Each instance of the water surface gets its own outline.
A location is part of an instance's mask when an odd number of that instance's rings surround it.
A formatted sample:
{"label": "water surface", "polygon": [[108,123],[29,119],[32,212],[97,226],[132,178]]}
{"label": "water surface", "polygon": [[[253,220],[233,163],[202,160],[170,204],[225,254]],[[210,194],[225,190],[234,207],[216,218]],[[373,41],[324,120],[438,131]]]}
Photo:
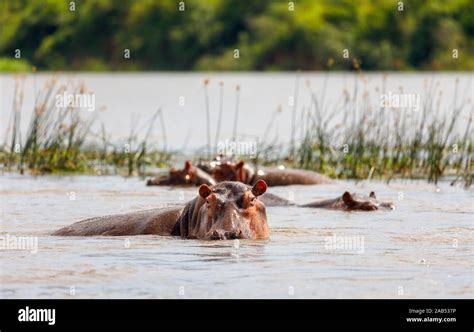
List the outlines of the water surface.
{"label": "water surface", "polygon": [[[123,237],[52,237],[49,233],[72,222],[94,216],[139,210],[184,202],[195,196],[196,188],[175,189],[160,187],[146,187],[142,179],[135,178],[86,176],[60,177],[51,176],[35,177],[6,174],[0,177],[0,231],[2,236],[32,236],[38,238],[38,252],[33,254],[30,250],[0,250],[0,298],[473,298],[474,252],[473,193],[443,183],[437,187],[421,182],[394,182],[389,185],[378,182],[342,182],[332,185],[277,187],[270,191],[302,203],[318,199],[336,197],[346,190],[367,194],[374,189],[380,199],[393,201],[398,206],[395,211],[366,213],[356,212],[352,213],[292,207],[267,207],[271,236],[269,241],[232,240],[226,241],[181,240],[173,237],[145,236]],[[363,248],[329,248],[326,241],[334,236],[363,239]]]}

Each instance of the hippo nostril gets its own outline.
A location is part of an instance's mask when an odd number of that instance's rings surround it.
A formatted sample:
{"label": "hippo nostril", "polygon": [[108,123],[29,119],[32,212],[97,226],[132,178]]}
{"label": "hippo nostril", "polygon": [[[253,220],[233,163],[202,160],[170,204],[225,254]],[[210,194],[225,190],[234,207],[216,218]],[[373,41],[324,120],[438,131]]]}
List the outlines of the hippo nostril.
{"label": "hippo nostril", "polygon": [[227,238],[228,239],[238,239],[243,238],[243,234],[241,230],[239,230],[237,231],[230,232],[226,235],[228,235]]}
{"label": "hippo nostril", "polygon": [[210,234],[209,239],[212,240],[221,240],[225,239],[225,234],[223,234],[216,230],[215,230]]}
{"label": "hippo nostril", "polygon": [[233,239],[239,239],[243,238],[243,234],[242,231],[237,231],[239,232],[235,232],[234,235]]}
{"label": "hippo nostril", "polygon": [[228,239],[236,239],[236,233],[234,232],[229,232],[226,237]]}

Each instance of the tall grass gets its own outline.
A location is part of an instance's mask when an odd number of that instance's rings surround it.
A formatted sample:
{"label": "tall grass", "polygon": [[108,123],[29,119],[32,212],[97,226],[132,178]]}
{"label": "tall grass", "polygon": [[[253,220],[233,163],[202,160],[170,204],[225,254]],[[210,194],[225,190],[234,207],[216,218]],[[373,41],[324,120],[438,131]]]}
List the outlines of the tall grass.
{"label": "tall grass", "polygon": [[[474,111],[472,103],[466,95],[460,97],[458,81],[454,84],[454,99],[449,109],[440,109],[442,93],[434,83],[427,84],[421,111],[406,109],[384,107],[370,103],[369,92],[361,92],[364,77],[362,73],[357,73],[352,96],[347,90],[343,91],[342,100],[334,105],[322,108],[322,97],[318,97],[309,84],[307,86],[311,102],[306,115],[301,117],[300,126],[304,126],[295,157],[291,152],[292,142],[289,149],[282,149],[282,146],[275,146],[275,150],[288,151],[280,153],[279,158],[271,160],[261,159],[262,163],[285,162],[291,166],[318,171],[336,178],[350,179],[366,179],[377,178],[389,181],[394,178],[426,179],[436,185],[443,176],[453,177],[452,184],[461,182],[468,188],[473,182],[473,136],[471,125]],[[464,126],[464,134],[460,136],[454,128]],[[385,81],[378,93],[385,93]],[[463,110],[469,110],[467,119],[463,114]],[[400,93],[404,93],[401,86]]]}
{"label": "tall grass", "polygon": [[300,76],[298,71],[296,78],[294,92],[292,97],[293,99],[292,105],[291,130],[290,154],[292,156],[294,155],[296,146],[295,147],[296,141],[296,125],[298,98],[299,90],[299,86]]}
{"label": "tall grass", "polygon": [[7,171],[17,170],[23,173],[27,170],[31,172],[40,174],[58,172],[76,172],[107,173],[111,166],[113,172],[117,173],[126,167],[126,174],[144,173],[146,165],[162,165],[169,160],[169,154],[165,151],[151,150],[148,140],[153,129],[155,121],[161,113],[161,109],[154,114],[144,137],[138,142],[133,126],[127,141],[128,149],[122,144],[113,143],[107,138],[105,126],[102,124],[99,135],[90,130],[97,119],[97,112],[92,113],[73,107],[67,106],[61,107],[56,104],[55,97],[66,91],[75,94],[82,94],[87,90],[83,84],[75,82],[70,82],[65,85],[59,85],[56,78],[49,79],[35,97],[35,103],[24,138],[20,133],[21,113],[23,97],[23,79],[16,79],[14,101],[3,144],[0,149],[0,162]]}
{"label": "tall grass", "polygon": [[240,96],[240,87],[238,84],[236,87],[236,99],[234,116],[233,127],[232,137],[232,141],[235,141],[237,138],[238,124],[239,116]]}
{"label": "tall grass", "polygon": [[[272,114],[259,140],[258,155],[251,161],[256,164],[277,164],[284,163],[289,166],[322,172],[334,178],[347,179],[383,179],[388,182],[396,178],[423,179],[436,184],[444,177],[449,177],[452,184],[462,184],[467,188],[473,184],[473,161],[474,151],[472,126],[474,110],[473,102],[469,97],[469,88],[461,94],[458,81],[453,84],[453,100],[447,109],[441,108],[442,92],[434,81],[425,81],[421,110],[392,108],[373,103],[366,88],[366,78],[361,71],[354,75],[354,86],[352,91],[342,90],[339,100],[332,104],[326,103],[327,74],[319,95],[308,80],[300,92],[295,84],[295,97],[306,92],[310,103],[296,108],[296,99],[292,112],[290,143],[281,142],[278,133],[273,134],[275,121],[283,113],[281,105]],[[128,175],[147,174],[152,167],[168,165],[174,153],[167,151],[166,132],[162,108],[158,109],[148,121],[139,129],[137,121],[132,121],[129,136],[121,142],[112,142],[103,123],[98,133],[91,130],[97,119],[95,112],[84,118],[76,108],[58,107],[54,104],[54,96],[66,90],[73,93],[82,93],[86,88],[81,84],[71,82],[67,85],[59,85],[56,79],[49,80],[35,97],[35,107],[30,118],[26,135],[22,136],[20,132],[23,98],[23,80],[17,77],[11,113],[5,135],[4,144],[0,150],[0,161],[7,170],[29,171],[36,173],[67,172],[122,173]],[[205,83],[205,105],[207,132],[206,157],[212,153],[209,102]],[[223,109],[223,83],[220,83],[219,110],[215,136],[216,145],[220,136],[221,121],[225,121]],[[232,135],[234,141],[238,135],[240,87],[237,86]],[[149,140],[156,129],[162,133],[163,148],[159,149]],[[376,87],[376,95],[385,94],[388,77],[384,76],[380,87]]]}
{"label": "tall grass", "polygon": [[220,133],[222,121],[223,109],[223,101],[224,95],[223,97],[224,88],[224,84],[221,80],[221,82],[219,82],[219,109],[217,122],[215,139],[215,143],[214,147],[215,151],[217,151],[220,137]]}
{"label": "tall grass", "polygon": [[[300,75],[297,73],[291,111],[291,130],[289,143],[281,142],[277,133],[271,137],[275,122],[282,109],[280,105],[272,115],[259,139],[257,156],[251,160],[256,165],[260,164],[269,165],[284,163],[288,166],[312,170],[324,173],[334,178],[347,179],[383,179],[389,182],[394,178],[415,179],[423,179],[436,184],[444,177],[449,177],[452,184],[461,183],[467,188],[473,183],[473,135],[471,127],[474,111],[472,102],[469,98],[469,88],[460,96],[458,79],[453,86],[453,100],[448,109],[441,109],[442,92],[434,81],[426,81],[420,111],[407,108],[387,107],[373,101],[367,87],[367,79],[361,71],[358,60],[354,60],[353,65],[356,71],[352,92],[343,89],[339,99],[333,105],[326,103],[327,91],[328,73],[324,74],[323,84],[319,94],[313,89],[309,81],[305,82],[307,96],[310,101],[309,105],[302,105],[298,116],[299,85]],[[237,88],[237,99],[232,132],[233,141],[238,135],[237,131],[239,90]],[[388,93],[386,88],[388,75],[384,75],[380,87],[376,88],[375,97]],[[220,108],[218,120],[218,129],[220,125],[222,111]],[[463,136],[458,134],[461,126],[464,126]],[[399,87],[399,94],[405,93],[403,87]],[[246,156],[235,156],[244,160]],[[299,141],[295,138],[299,131]],[[466,118],[466,109],[470,115]]]}
{"label": "tall grass", "polygon": [[206,119],[206,123],[207,143],[206,147],[207,149],[207,158],[210,159],[211,157],[211,122],[210,115],[209,98],[208,91],[209,79],[205,79],[204,82],[204,91],[205,101]]}

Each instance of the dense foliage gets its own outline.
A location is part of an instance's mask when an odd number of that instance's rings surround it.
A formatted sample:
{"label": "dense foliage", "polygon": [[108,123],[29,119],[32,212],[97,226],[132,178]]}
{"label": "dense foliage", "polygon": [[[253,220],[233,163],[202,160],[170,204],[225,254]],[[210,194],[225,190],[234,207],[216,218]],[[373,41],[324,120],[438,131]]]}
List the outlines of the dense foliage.
{"label": "dense foliage", "polygon": [[[1,0],[0,5],[0,71],[25,71],[34,66],[42,70],[78,70],[87,71],[120,70],[319,70],[330,67],[341,70],[353,68],[353,59],[357,58],[363,70],[474,70],[474,0],[429,1],[419,0],[403,1],[403,11],[399,11],[400,1],[388,0],[300,0],[291,2],[274,0],[244,1],[240,0],[184,0],[184,11],[179,11],[180,0],[74,0],[75,11],[71,11],[72,0]],[[21,59],[14,59],[16,49],[21,50]],[[130,49],[130,59],[124,58],[124,49]],[[349,50],[349,58],[343,58],[343,49]],[[453,49],[458,49],[459,57],[453,59]],[[234,58],[234,49],[239,49],[239,59]],[[294,11],[288,10],[294,3]]]}

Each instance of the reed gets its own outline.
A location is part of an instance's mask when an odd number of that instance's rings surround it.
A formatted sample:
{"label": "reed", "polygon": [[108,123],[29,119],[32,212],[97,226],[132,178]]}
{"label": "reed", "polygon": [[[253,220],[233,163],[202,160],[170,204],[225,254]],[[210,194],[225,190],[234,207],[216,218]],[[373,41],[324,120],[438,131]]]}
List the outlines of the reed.
{"label": "reed", "polygon": [[220,133],[222,120],[223,110],[223,92],[224,84],[221,80],[221,82],[219,82],[219,109],[217,122],[215,140],[215,151],[217,151],[219,141],[220,137]]}
{"label": "reed", "polygon": [[[433,183],[437,184],[441,178],[454,176],[453,184],[461,182],[468,188],[472,183],[473,152],[471,123],[472,119],[472,104],[468,104],[469,98],[461,98],[458,93],[458,83],[454,85],[454,98],[450,110],[441,110],[440,103],[442,93],[435,84],[428,84],[422,109],[416,113],[412,110],[386,108],[371,104],[367,93],[361,93],[360,78],[361,74],[357,74],[352,96],[345,92],[343,106],[321,107],[323,103],[307,84],[311,103],[310,107],[311,111],[307,119],[305,132],[301,137],[297,153],[296,166],[321,172],[336,178],[349,178],[358,180],[375,178],[384,179],[388,182],[394,178],[424,178]],[[291,141],[290,148],[283,152],[280,160],[292,160]],[[461,122],[462,112],[471,106],[469,119]],[[455,134],[455,127],[465,126],[464,133],[461,137]],[[337,114],[344,114],[341,120],[335,125],[330,124]]]}
{"label": "reed", "polygon": [[207,88],[209,84],[209,80],[207,79],[205,80],[204,81],[204,87],[205,103],[206,119],[206,123],[207,143],[206,147],[207,151],[207,158],[210,159],[212,154],[211,149],[211,123],[210,116],[209,99],[208,92]]}
{"label": "reed", "polygon": [[[452,185],[459,184],[469,189],[473,182],[474,145],[472,127],[474,107],[467,88],[462,94],[457,81],[453,86],[454,99],[447,110],[441,108],[442,92],[434,81],[426,81],[421,110],[397,109],[372,104],[369,93],[365,90],[363,73],[357,72],[353,89],[351,93],[344,89],[339,99],[332,106],[325,102],[326,79],[320,95],[312,89],[310,82],[306,82],[306,91],[310,104],[300,106],[301,112],[291,124],[292,130],[289,143],[282,142],[273,127],[283,109],[278,107],[271,116],[259,140],[258,155],[252,160],[255,164],[274,165],[284,164],[288,166],[318,171],[334,178],[362,180],[367,179],[382,179],[388,182],[395,178],[414,179],[424,179],[435,184],[446,177]],[[7,171],[31,172],[36,174],[70,172],[104,174],[144,175],[152,172],[153,168],[167,166],[178,151],[167,151],[166,127],[161,106],[139,129],[136,119],[132,120],[129,136],[121,142],[112,142],[108,137],[103,122],[97,134],[92,128],[97,119],[96,113],[84,118],[78,109],[70,107],[56,107],[53,97],[66,90],[76,93],[83,91],[85,86],[72,82],[61,86],[54,77],[36,92],[35,103],[25,135],[21,135],[20,126],[22,119],[23,83],[21,78],[17,78],[11,112],[6,129],[4,143],[0,148],[0,162]],[[211,135],[209,101],[205,82],[207,135],[206,158],[211,154]],[[220,84],[219,109],[215,138],[217,144],[220,136],[221,122],[226,120],[223,110],[223,84]],[[237,138],[239,111],[240,87],[237,87],[232,137]],[[156,127],[162,133],[162,149],[157,149],[151,138]],[[386,76],[376,93],[386,93]],[[292,119],[296,113],[296,107],[291,114]]]}
{"label": "reed", "polygon": [[238,121],[239,117],[239,113],[240,95],[240,87],[238,84],[236,87],[236,100],[234,116],[233,127],[232,137],[232,141],[235,141],[237,138]]}
{"label": "reed", "polygon": [[298,99],[299,89],[300,75],[299,70],[297,73],[294,90],[293,97],[292,95],[293,101],[291,107],[292,112],[291,123],[291,133],[290,152],[290,156],[292,160],[293,158],[296,148],[295,143],[296,145],[296,124]]}
{"label": "reed", "polygon": [[[21,173],[28,171],[36,174],[72,172],[102,174],[107,173],[111,168],[113,173],[119,173],[126,168],[126,174],[145,173],[145,166],[162,166],[168,163],[171,155],[165,151],[159,151],[151,148],[150,135],[156,119],[162,114],[160,108],[147,123],[149,127],[143,139],[137,142],[137,136],[134,130],[136,123],[132,122],[132,127],[127,142],[128,148],[124,148],[123,144],[112,143],[107,137],[105,126],[101,125],[100,135],[93,132],[92,127],[97,119],[97,111],[84,117],[84,111],[70,106],[59,107],[55,102],[55,96],[64,92],[81,93],[86,89],[81,83],[71,82],[65,85],[58,85],[56,78],[52,78],[39,90],[35,98],[35,106],[30,116],[28,127],[23,137],[20,133],[21,112],[23,97],[23,82],[19,78],[16,83],[12,109],[3,144],[0,150],[0,162],[8,172],[16,169]],[[162,130],[165,124],[162,120]]]}

